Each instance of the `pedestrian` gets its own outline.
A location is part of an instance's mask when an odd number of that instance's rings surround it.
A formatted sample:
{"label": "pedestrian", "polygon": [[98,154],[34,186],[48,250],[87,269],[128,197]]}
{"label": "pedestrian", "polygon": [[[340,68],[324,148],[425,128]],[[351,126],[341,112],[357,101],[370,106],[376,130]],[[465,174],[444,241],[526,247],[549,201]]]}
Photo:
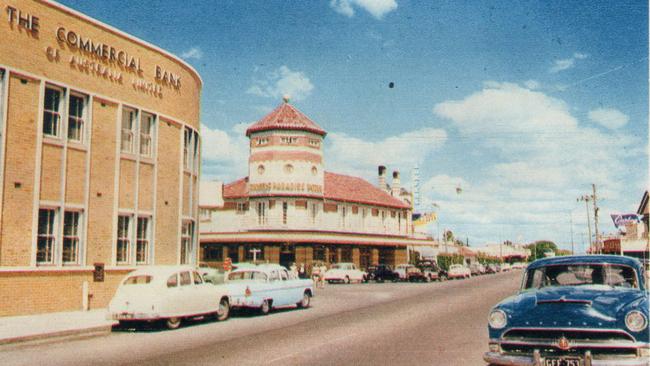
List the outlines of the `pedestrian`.
{"label": "pedestrian", "polygon": [[314,263],[312,267],[311,278],[315,285],[318,285],[319,281],[320,273],[320,263]]}
{"label": "pedestrian", "polygon": [[297,267],[295,262],[291,264],[290,268],[290,272],[292,276],[292,278],[297,278],[298,276],[298,272]]}
{"label": "pedestrian", "polygon": [[325,286],[325,274],[327,270],[327,268],[324,262],[320,264],[319,273],[318,283],[317,287],[324,288]]}
{"label": "pedestrian", "polygon": [[306,264],[302,263],[300,265],[298,274],[299,278],[304,279],[306,278],[306,272],[305,265]]}

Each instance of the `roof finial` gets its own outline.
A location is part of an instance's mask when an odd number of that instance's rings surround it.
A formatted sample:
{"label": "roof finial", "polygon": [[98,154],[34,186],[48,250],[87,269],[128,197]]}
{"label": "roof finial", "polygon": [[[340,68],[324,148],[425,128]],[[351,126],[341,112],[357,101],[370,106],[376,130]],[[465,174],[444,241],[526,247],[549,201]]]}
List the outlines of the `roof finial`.
{"label": "roof finial", "polygon": [[288,94],[284,94],[286,95],[283,95],[283,102],[285,103],[289,103],[290,99],[290,96]]}

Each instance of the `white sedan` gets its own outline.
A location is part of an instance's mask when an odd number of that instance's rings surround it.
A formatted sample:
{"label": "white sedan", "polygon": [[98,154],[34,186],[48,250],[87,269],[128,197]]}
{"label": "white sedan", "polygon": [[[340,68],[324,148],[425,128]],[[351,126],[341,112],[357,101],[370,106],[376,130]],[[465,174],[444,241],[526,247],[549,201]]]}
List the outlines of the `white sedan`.
{"label": "white sedan", "polygon": [[348,284],[351,282],[361,282],[365,281],[366,277],[366,273],[360,270],[352,263],[339,263],[337,264],[333,264],[331,268],[327,271],[325,273],[324,279],[330,283],[336,282],[340,282]]}
{"label": "white sedan", "polygon": [[171,329],[179,328],[182,319],[211,315],[220,320],[225,320],[229,317],[230,299],[226,288],[205,282],[199,273],[193,268],[189,266],[152,266],[138,269],[128,274],[118,288],[113,298],[109,304],[107,318],[117,320],[122,324],[137,321],[153,321],[164,320],[167,327]]}
{"label": "white sedan", "polygon": [[449,267],[448,274],[448,279],[465,278],[469,278],[471,277],[471,273],[470,268],[460,264],[453,264]]}

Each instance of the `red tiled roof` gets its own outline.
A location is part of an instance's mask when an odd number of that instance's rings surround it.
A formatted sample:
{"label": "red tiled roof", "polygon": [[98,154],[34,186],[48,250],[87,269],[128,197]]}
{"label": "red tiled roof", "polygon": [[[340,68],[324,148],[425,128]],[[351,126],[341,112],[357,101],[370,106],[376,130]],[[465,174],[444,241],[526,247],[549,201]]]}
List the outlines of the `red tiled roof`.
{"label": "red tiled roof", "polygon": [[328,172],[326,171],[324,176],[325,180],[324,195],[326,199],[350,202],[354,202],[375,205],[402,208],[409,208],[408,204],[394,197],[363,179],[356,177]]}
{"label": "red tiled roof", "polygon": [[246,136],[250,136],[251,133],[272,130],[298,130],[310,132],[325,136],[326,132],[314,122],[293,106],[285,102],[279,106],[260,120],[249,127],[246,131]]}
{"label": "red tiled roof", "polygon": [[[324,199],[373,205],[398,208],[409,208],[408,204],[394,197],[361,178],[333,173],[325,171],[324,176],[325,183],[324,190]],[[246,179],[244,178],[223,186],[223,195],[224,199],[242,198],[248,196],[248,189]]]}

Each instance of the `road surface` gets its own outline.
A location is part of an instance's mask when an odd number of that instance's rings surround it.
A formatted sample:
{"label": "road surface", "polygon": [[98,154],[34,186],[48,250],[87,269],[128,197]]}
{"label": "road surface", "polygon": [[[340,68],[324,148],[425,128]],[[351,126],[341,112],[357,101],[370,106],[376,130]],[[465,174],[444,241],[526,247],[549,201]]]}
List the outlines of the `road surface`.
{"label": "road surface", "polygon": [[487,348],[486,320],[489,309],[496,303],[517,290],[522,272],[516,271],[439,283],[402,283],[330,285],[318,290],[310,308],[305,310],[291,309],[277,310],[266,316],[248,313],[236,314],[226,322],[199,321],[184,325],[181,329],[170,331],[160,328],[129,330],[115,330],[106,336],[58,341],[41,344],[12,345],[0,347],[0,365],[114,365],[118,364],[157,365],[396,365],[485,365],[481,357]]}

